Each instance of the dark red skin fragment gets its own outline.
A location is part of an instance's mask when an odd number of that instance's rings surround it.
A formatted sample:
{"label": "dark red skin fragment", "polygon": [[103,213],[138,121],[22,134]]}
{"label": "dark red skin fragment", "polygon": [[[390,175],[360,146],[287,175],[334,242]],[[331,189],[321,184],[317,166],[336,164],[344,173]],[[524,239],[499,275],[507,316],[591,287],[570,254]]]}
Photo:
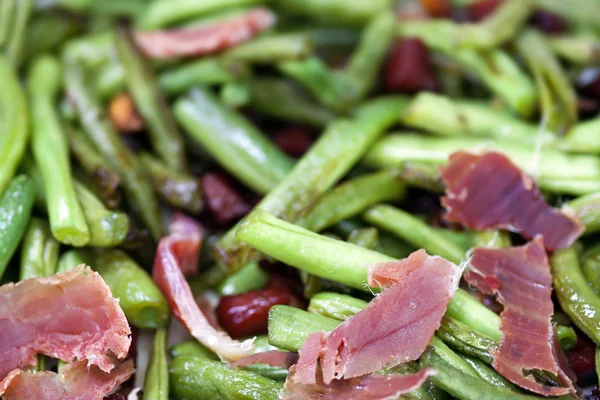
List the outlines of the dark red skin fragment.
{"label": "dark red skin fragment", "polygon": [[447,0],[418,0],[421,5],[427,12],[431,17],[438,18],[445,18],[450,16],[452,10],[450,2]]}
{"label": "dark red skin fragment", "polygon": [[224,174],[216,173],[207,173],[201,179],[201,185],[205,200],[208,206],[214,215],[219,224],[226,224],[243,216],[250,210],[250,207],[236,191],[232,186],[227,178]]}
{"label": "dark red skin fragment", "polygon": [[293,297],[287,286],[279,285],[242,294],[222,297],[220,302],[216,310],[217,317],[221,326],[233,338],[240,338],[268,333],[267,332],[268,320],[268,312],[271,307],[275,305],[288,305],[293,301]]}
{"label": "dark red skin fragment", "polygon": [[550,12],[544,11],[536,11],[532,17],[530,22],[535,26],[545,33],[550,34],[555,34],[563,32],[568,29],[568,25],[566,21],[560,16],[556,14]]}
{"label": "dark red skin fragment", "polygon": [[291,156],[297,158],[303,155],[313,143],[313,138],[309,130],[303,127],[293,127],[289,128],[283,129],[273,134],[273,141],[282,151]]}
{"label": "dark red skin fragment", "polygon": [[397,40],[392,47],[384,68],[384,82],[385,88],[391,91],[395,91],[412,93],[424,90],[435,91],[438,87],[437,82],[426,45],[422,41],[417,38],[411,37]]}
{"label": "dark red skin fragment", "polygon": [[578,380],[582,378],[586,375],[594,371],[595,367],[595,346],[591,340],[587,336],[580,332],[577,332],[577,343],[574,349],[566,353],[569,364],[571,368],[576,375]]}
{"label": "dark red skin fragment", "polygon": [[468,5],[466,9],[469,21],[475,22],[479,21],[483,19],[493,12],[497,6],[501,4],[503,0],[481,0]]}

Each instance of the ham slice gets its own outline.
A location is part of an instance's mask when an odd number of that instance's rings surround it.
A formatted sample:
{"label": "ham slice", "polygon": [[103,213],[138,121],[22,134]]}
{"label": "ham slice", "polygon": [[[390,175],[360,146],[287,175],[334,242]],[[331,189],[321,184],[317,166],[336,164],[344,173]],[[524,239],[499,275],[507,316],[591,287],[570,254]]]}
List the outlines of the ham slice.
{"label": "ham slice", "polygon": [[0,380],[14,369],[36,366],[36,353],[67,361],[78,360],[87,360],[88,365],[96,365],[104,372],[112,371],[114,365],[109,356],[111,352],[119,358],[125,358],[131,343],[129,326],[122,310],[99,274],[81,265],[74,269],[48,277],[28,279],[15,284],[10,283],[0,287],[0,368]]}
{"label": "ham slice", "polygon": [[310,399],[333,400],[341,399],[350,400],[396,400],[402,395],[410,392],[420,387],[434,371],[429,368],[410,375],[379,375],[375,374],[347,380],[337,380],[328,385],[324,383],[319,373],[315,384],[307,384],[299,383],[295,380],[296,366],[290,369],[290,375],[286,381],[284,388],[283,400],[303,400]]}
{"label": "ham slice", "polygon": [[240,14],[220,21],[208,23],[193,27],[134,33],[134,39],[138,47],[148,56],[154,59],[174,58],[184,56],[196,56],[210,54],[233,46],[248,40],[257,34],[273,26],[276,20],[275,16],[270,10],[263,8],[256,8]]}
{"label": "ham slice", "polygon": [[181,265],[190,264],[196,262],[202,238],[200,225],[194,220],[181,214],[176,214],[170,228],[169,235],[161,239],[158,246],[153,271],[153,278],[156,283],[167,299],[175,316],[197,340],[226,360],[234,361],[247,355],[253,348],[252,341],[248,340],[242,343],[232,339],[224,332],[213,327],[202,312],[195,300],[192,291],[181,270]]}
{"label": "ham slice", "polygon": [[[386,277],[384,284],[392,285],[374,298],[366,308],[345,321],[325,339],[321,353],[321,362],[324,383],[328,384],[334,379],[353,378],[377,371],[384,367],[392,367],[418,358],[426,348],[431,338],[439,327],[449,301],[455,295],[462,271],[458,266],[440,257],[428,256],[423,249],[411,254],[407,259],[374,265],[369,272],[369,285],[373,287],[381,285],[379,279]],[[398,278],[396,282],[392,284],[393,278]]]}
{"label": "ham slice", "polygon": [[[510,381],[530,391],[547,396],[559,396],[574,392],[564,354],[556,344],[555,335],[551,322],[553,304],[551,299],[552,287],[552,279],[547,257],[541,236],[523,246],[499,249],[478,248],[474,250],[470,268],[465,274],[466,281],[486,294],[494,294],[505,309],[500,314],[502,338],[499,348],[492,352],[494,368]],[[544,370],[558,377],[564,383],[565,387],[548,386],[538,383],[532,375],[525,376],[523,371]]]}
{"label": "ham slice", "polygon": [[449,221],[459,223],[474,229],[500,228],[520,231],[527,238],[532,238],[539,234],[543,236],[546,249],[551,251],[569,246],[584,232],[584,227],[577,218],[553,208],[546,203],[532,177],[525,174],[504,155],[496,152],[488,152],[480,155],[459,151],[450,156],[448,165],[442,169],[442,177],[446,185],[446,197],[442,197],[442,203],[448,210],[446,217]]}
{"label": "ham slice", "polygon": [[245,357],[231,364],[232,367],[236,368],[249,366],[255,364],[264,364],[275,367],[279,367],[288,369],[297,362],[298,358],[297,354],[293,352],[287,352],[275,350],[258,353]]}
{"label": "ham slice", "polygon": [[17,369],[11,372],[0,384],[0,396],[5,400],[21,400],[25,399],[48,400],[101,400],[109,393],[131,377],[134,373],[133,360],[130,359],[108,373],[95,366],[87,367],[85,361],[74,362],[63,367],[59,374],[49,371],[32,373]]}

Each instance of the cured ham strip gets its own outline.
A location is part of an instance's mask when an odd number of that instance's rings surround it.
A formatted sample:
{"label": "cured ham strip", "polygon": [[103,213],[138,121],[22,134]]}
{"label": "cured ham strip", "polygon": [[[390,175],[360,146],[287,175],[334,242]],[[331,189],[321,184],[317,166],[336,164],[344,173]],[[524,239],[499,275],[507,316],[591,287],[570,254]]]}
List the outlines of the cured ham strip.
{"label": "cured ham strip", "polygon": [[283,400],[301,400],[310,399],[333,400],[341,399],[354,400],[393,400],[420,387],[426,381],[428,377],[434,374],[433,370],[426,369],[410,375],[379,375],[375,374],[347,380],[337,380],[328,385],[324,384],[322,378],[319,373],[316,384],[309,384],[297,383],[295,379],[296,367],[291,368],[289,377],[286,381],[284,388]]}
{"label": "cured ham strip", "polygon": [[103,372],[109,372],[113,367],[113,363],[109,357],[109,351],[121,359],[126,356],[131,343],[129,326],[122,310],[99,274],[81,265],[74,269],[48,277],[28,279],[15,284],[10,283],[0,287],[0,368],[0,380],[14,369],[36,366],[36,353],[67,361],[78,360],[87,360],[88,365],[97,365]]}
{"label": "cured ham strip", "polygon": [[[502,338],[499,348],[491,353],[494,358],[493,367],[510,381],[533,392],[547,396],[560,396],[574,391],[567,369],[563,368],[565,356],[555,343],[555,335],[551,322],[553,304],[551,299],[552,287],[552,277],[542,239],[539,237],[523,246],[500,249],[478,248],[474,250],[470,268],[465,274],[465,280],[486,294],[494,294],[500,303],[504,305],[504,309],[500,315]],[[530,371],[535,369],[547,371],[560,378],[566,387],[551,387],[537,383],[532,375],[524,376],[523,371]]]}
{"label": "cured ham strip", "polygon": [[276,20],[275,15],[266,8],[256,8],[239,15],[219,21],[200,25],[194,27],[145,32],[136,32],[133,37],[137,45],[147,56],[156,59],[174,58],[184,56],[195,56],[208,54],[223,50],[250,39],[255,35],[273,26]]}
{"label": "cured ham strip", "polygon": [[496,152],[488,152],[480,155],[464,152],[456,152],[450,156],[448,165],[440,171],[446,186],[446,197],[442,197],[442,203],[448,210],[446,217],[449,221],[460,223],[474,229],[502,228],[520,231],[526,238],[532,238],[539,234],[543,236],[546,247],[549,251],[570,246],[584,231],[584,227],[577,218],[548,206],[533,179],[524,173],[505,156]]}
{"label": "cured ham strip", "polygon": [[266,364],[275,367],[279,367],[288,369],[297,362],[298,358],[297,354],[293,352],[284,352],[276,350],[268,351],[254,354],[243,358],[231,364],[232,367],[236,368],[249,366],[255,364]]}
{"label": "cured ham strip", "polygon": [[135,371],[132,360],[128,360],[107,374],[94,365],[88,370],[85,361],[74,362],[63,367],[59,374],[48,371],[32,373],[17,369],[10,373],[0,384],[0,396],[5,400],[20,400],[25,399],[48,400],[66,399],[71,400],[101,400],[109,393],[131,377]]}
{"label": "cured ham strip", "polygon": [[226,333],[213,327],[202,312],[195,300],[192,291],[181,270],[181,265],[189,264],[197,260],[202,237],[200,225],[196,221],[181,214],[176,214],[170,228],[169,235],[161,239],[158,246],[153,271],[153,278],[167,299],[175,316],[197,340],[226,360],[237,360],[247,355],[253,348],[252,341],[239,342],[230,338]]}
{"label": "cured ham strip", "polygon": [[333,379],[352,378],[375,372],[384,367],[392,367],[418,358],[425,349],[434,333],[439,327],[449,301],[454,295],[458,285],[462,271],[458,266],[440,257],[428,256],[423,249],[413,253],[405,260],[373,265],[369,273],[369,285],[375,287],[380,286],[379,277],[399,277],[398,281],[375,297],[366,308],[345,321],[325,339],[321,353],[321,362],[324,383],[329,384]]}

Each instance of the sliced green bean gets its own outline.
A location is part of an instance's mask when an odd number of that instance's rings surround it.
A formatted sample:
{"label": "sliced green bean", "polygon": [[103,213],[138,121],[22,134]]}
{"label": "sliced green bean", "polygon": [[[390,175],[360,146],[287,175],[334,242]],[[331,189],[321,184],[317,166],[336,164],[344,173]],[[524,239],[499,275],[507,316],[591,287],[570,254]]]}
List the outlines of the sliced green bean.
{"label": "sliced green bean", "polygon": [[567,3],[559,1],[549,0],[538,0],[537,5],[540,8],[551,12],[557,14],[566,19],[575,25],[586,27],[591,27],[596,30],[600,28],[600,22],[594,17],[600,13],[600,4],[594,0],[574,0]]}
{"label": "sliced green bean", "polygon": [[166,350],[167,333],[167,329],[158,329],[154,336],[153,344],[144,382],[144,399],[149,400],[168,400],[169,396],[169,369]]}
{"label": "sliced green bean", "polygon": [[183,139],[177,128],[175,121],[159,88],[156,77],[148,61],[136,47],[130,33],[126,27],[121,26],[115,31],[114,43],[119,59],[125,70],[125,80],[128,91],[135,101],[136,108],[147,125],[150,141],[155,152],[171,169],[177,172],[184,172],[187,168],[187,160]]}
{"label": "sliced green bean", "polygon": [[147,171],[151,179],[155,189],[167,202],[177,208],[180,208],[194,214],[199,213],[203,206],[202,194],[199,180],[195,177],[187,174],[174,171],[153,156],[147,153],[142,153],[139,158]]}
{"label": "sliced green bean", "polygon": [[556,251],[551,257],[552,272],[555,292],[562,309],[581,330],[591,339],[597,344],[600,344],[600,299],[588,285],[581,270],[576,250],[573,247]]}
{"label": "sliced green bean", "polygon": [[170,313],[168,303],[147,272],[125,253],[119,250],[106,250],[95,255],[92,268],[100,274],[113,293],[114,297],[119,298],[119,303],[130,323],[138,328],[161,328],[167,325]]}
{"label": "sliced green bean", "polygon": [[107,119],[103,109],[86,84],[82,68],[71,60],[67,60],[65,71],[65,80],[69,95],[76,106],[81,123],[90,139],[102,154],[119,173],[123,181],[123,185],[131,208],[143,220],[155,241],[162,237],[162,222],[159,214],[158,203],[141,163],[131,151],[124,144]]}
{"label": "sliced green bean", "polygon": [[94,262],[93,261],[88,253],[83,251],[73,249],[65,252],[59,258],[56,272],[64,272],[74,268],[81,264],[90,265]]}
{"label": "sliced green bean", "polygon": [[575,331],[572,327],[560,325],[556,325],[556,333],[560,346],[564,350],[572,350],[575,346],[577,342],[577,335]]}
{"label": "sliced green bean", "polygon": [[370,228],[360,228],[355,230],[351,232],[347,239],[348,242],[356,245],[362,247],[372,250],[377,249],[379,245],[379,239],[378,241],[379,234],[378,230],[372,227]]}
{"label": "sliced green bean", "polygon": [[176,117],[187,133],[193,140],[199,143],[211,153],[224,168],[253,190],[263,194],[273,189],[287,174],[291,169],[293,164],[291,159],[282,152],[248,121],[242,116],[220,104],[216,98],[207,89],[195,88],[186,96],[177,100],[174,107]]}
{"label": "sliced green bean", "polygon": [[266,78],[258,77],[251,80],[250,85],[251,92],[250,107],[267,115],[278,119],[294,121],[304,123],[318,128],[322,128],[335,119],[335,114],[329,110],[317,104],[302,91],[302,89],[286,80],[274,78]]}
{"label": "sliced green bean", "polygon": [[256,399],[267,400],[277,400],[282,389],[282,384],[259,375],[242,369],[233,369],[218,361],[210,360],[204,357],[182,356],[174,359],[169,368],[171,394],[175,399],[182,400],[192,399],[203,400],[223,399],[252,400]]}
{"label": "sliced green bean", "polygon": [[251,261],[244,266],[234,274],[229,276],[220,283],[216,288],[218,293],[223,296],[240,294],[263,288],[266,284],[269,278],[269,274],[261,268],[257,262]]}
{"label": "sliced green bean", "polygon": [[312,53],[312,44],[308,36],[298,33],[285,33],[260,36],[252,40],[238,45],[228,51],[223,55],[227,59],[231,59],[249,63],[267,64],[277,62],[301,59]]}
{"label": "sliced green bean", "polygon": [[372,205],[382,202],[390,201],[399,202],[404,198],[406,191],[405,187],[396,170],[392,169],[361,176],[345,182],[327,193],[308,211],[307,215],[297,221],[299,225],[312,231],[319,232],[345,219],[356,215]]}
{"label": "sliced green bean", "polygon": [[587,282],[588,286],[590,286],[595,293],[595,294],[600,296],[600,245],[594,245],[585,251],[582,256],[582,272]]}
{"label": "sliced green bean", "polygon": [[374,0],[370,1],[352,0],[280,0],[276,3],[276,7],[286,13],[310,18],[322,22],[353,25],[361,25],[366,23],[374,16],[387,9],[393,3],[389,0]]}
{"label": "sliced green bean", "polygon": [[32,209],[35,199],[35,189],[33,181],[28,177],[24,175],[19,175],[12,180],[4,191],[0,195],[0,228],[0,278],[2,278],[7,266],[18,246],[28,226]]}
{"label": "sliced green bean", "polygon": [[4,0],[0,5],[0,47],[5,47],[10,38],[12,22],[14,22],[14,11],[17,5],[17,0]]}
{"label": "sliced green bean", "polygon": [[177,344],[170,349],[170,355],[174,358],[182,356],[188,356],[203,357],[214,360],[218,361],[219,357],[209,349],[200,343],[196,340],[187,340],[189,341],[184,341]]}
{"label": "sliced green bean", "polygon": [[7,56],[15,67],[19,66],[22,55],[22,50],[25,39],[27,26],[33,10],[34,2],[33,0],[18,0],[16,3],[16,8],[12,17],[12,23],[10,27],[10,34],[6,43],[5,50]]}
{"label": "sliced green bean", "polygon": [[64,42],[80,32],[83,25],[79,19],[67,14],[59,12],[46,11],[46,12],[35,15],[30,23],[28,24],[23,47],[23,54],[22,59],[26,61],[34,57],[47,52],[56,51]]}
{"label": "sliced green bean", "polygon": [[578,217],[581,223],[585,226],[585,235],[600,231],[600,193],[593,193],[591,194],[576,198],[564,204],[562,208],[565,212],[573,214]]}
{"label": "sliced green bean", "polygon": [[250,101],[251,96],[250,87],[250,82],[243,80],[239,80],[225,83],[220,90],[220,99],[222,103],[226,106],[234,109],[243,107],[247,105]]}
{"label": "sliced green bean", "polygon": [[46,202],[52,233],[56,239],[63,243],[79,247],[86,245],[90,239],[90,232],[84,215],[76,194],[72,178],[68,146],[55,105],[58,93],[61,88],[61,67],[59,61],[51,56],[45,55],[35,59],[31,67],[28,80],[28,88],[32,113],[32,147],[35,160],[44,182]]}
{"label": "sliced green bean", "polygon": [[313,296],[310,300],[308,311],[312,313],[322,315],[326,317],[342,321],[357,313],[368,306],[368,302],[356,298],[348,295],[328,292],[322,292]]}
{"label": "sliced green bean", "polygon": [[472,247],[500,248],[505,248],[511,246],[511,240],[509,235],[507,231],[493,230],[487,230],[485,231],[481,231],[473,232],[471,236],[472,238]]}
{"label": "sliced green bean", "polygon": [[600,61],[600,42],[593,36],[554,35],[548,38],[548,42],[553,51],[559,56],[570,62],[581,65],[597,65]]}
{"label": "sliced green bean", "polygon": [[2,89],[0,92],[0,126],[2,126],[2,135],[0,135],[0,160],[2,160],[0,167],[0,194],[5,190],[10,181],[13,177],[24,153],[30,136],[28,107],[26,95],[19,81],[16,71],[12,66],[8,58],[0,53],[0,82],[2,82]]}
{"label": "sliced green bean", "polygon": [[596,117],[579,123],[571,128],[564,137],[560,138],[554,145],[558,148],[569,152],[582,153],[600,154],[600,140],[598,139],[596,134],[600,128],[600,118]]}
{"label": "sliced green bean", "polygon": [[54,239],[47,223],[39,218],[32,218],[21,245],[20,274],[20,280],[38,277],[44,277],[52,275],[56,272],[58,261],[60,244]]}

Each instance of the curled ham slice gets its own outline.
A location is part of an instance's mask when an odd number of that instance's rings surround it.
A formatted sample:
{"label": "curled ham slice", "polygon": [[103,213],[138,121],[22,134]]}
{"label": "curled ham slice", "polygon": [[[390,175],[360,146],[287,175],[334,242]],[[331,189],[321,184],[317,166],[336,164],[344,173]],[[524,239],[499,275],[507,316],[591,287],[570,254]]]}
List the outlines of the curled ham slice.
{"label": "curled ham slice", "polygon": [[49,371],[32,373],[17,369],[10,373],[0,384],[0,396],[5,400],[20,400],[25,399],[48,400],[101,400],[109,393],[131,377],[134,372],[133,360],[130,359],[108,373],[101,370],[95,366],[87,367],[85,361],[80,361],[68,364],[61,369],[59,374]]}
{"label": "curled ham slice", "polygon": [[434,371],[429,368],[410,375],[381,375],[375,374],[347,380],[337,380],[328,385],[324,383],[319,373],[315,384],[307,384],[299,383],[295,380],[296,366],[292,366],[284,387],[283,400],[301,400],[310,399],[333,400],[341,399],[350,400],[396,400],[402,395],[410,392],[420,387]]}
{"label": "curled ham slice", "polygon": [[450,156],[448,165],[442,169],[442,177],[446,185],[446,197],[442,197],[442,203],[448,210],[446,217],[449,221],[460,223],[474,229],[500,228],[520,231],[526,238],[532,238],[539,234],[543,236],[546,247],[549,251],[570,246],[583,232],[584,228],[578,219],[548,205],[531,177],[525,174],[504,155],[496,152],[489,152],[479,155],[466,152],[456,152]]}
{"label": "curled ham slice", "polygon": [[186,28],[144,32],[136,32],[133,37],[137,45],[147,56],[156,59],[174,58],[184,56],[195,56],[213,53],[228,48],[245,41],[257,34],[273,26],[276,20],[275,16],[270,10],[263,8],[255,8],[244,13],[219,21]]}
{"label": "curled ham slice", "polygon": [[298,358],[297,354],[293,352],[287,352],[275,350],[258,353],[245,357],[231,364],[232,367],[236,368],[249,366],[255,364],[264,364],[275,367],[279,367],[288,369],[297,362]]}
{"label": "curled ham slice", "polygon": [[[552,287],[552,277],[542,239],[539,237],[523,246],[499,249],[478,248],[474,250],[470,268],[465,274],[466,281],[479,289],[483,293],[496,295],[499,302],[504,305],[504,309],[500,315],[502,338],[499,348],[491,353],[494,358],[493,367],[510,381],[530,391],[547,396],[561,396],[575,391],[570,379],[565,355],[557,345],[551,321],[554,306],[551,299]],[[532,375],[525,376],[523,371],[542,370],[547,371],[560,378],[566,387],[552,387],[539,384]]]}
{"label": "curled ham slice", "polygon": [[194,220],[181,214],[176,214],[170,228],[169,235],[161,239],[158,246],[153,271],[153,278],[169,302],[175,316],[190,332],[197,340],[226,360],[236,360],[245,356],[252,350],[253,346],[250,340],[241,343],[232,339],[224,332],[213,327],[202,312],[195,300],[192,291],[181,270],[180,266],[196,262],[202,238],[200,225]]}
{"label": "curled ham slice", "polygon": [[79,360],[87,360],[88,365],[97,365],[103,372],[109,372],[114,366],[109,356],[109,351],[121,359],[126,356],[131,343],[129,325],[116,299],[112,297],[110,290],[99,275],[88,267],[81,265],[74,269],[48,277],[28,279],[15,284],[10,283],[0,287],[0,361],[0,380],[14,369],[36,366],[35,354],[39,353],[66,361]]}

